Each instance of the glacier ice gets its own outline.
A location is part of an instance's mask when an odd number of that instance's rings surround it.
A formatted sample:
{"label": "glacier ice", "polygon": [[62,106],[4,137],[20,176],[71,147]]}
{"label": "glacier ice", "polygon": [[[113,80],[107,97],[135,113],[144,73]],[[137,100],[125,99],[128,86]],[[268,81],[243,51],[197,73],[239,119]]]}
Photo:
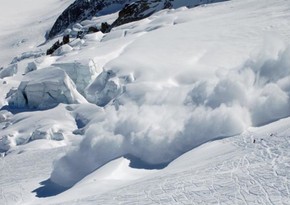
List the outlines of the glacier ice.
{"label": "glacier ice", "polygon": [[19,86],[16,93],[14,93],[9,101],[9,105],[13,107],[22,108],[28,107],[34,109],[46,109],[51,108],[61,103],[72,104],[77,103],[86,102],[83,96],[80,95],[77,91],[74,84],[67,74],[61,69],[52,67],[41,69],[27,74],[22,81]]}
{"label": "glacier ice", "polygon": [[66,73],[72,80],[75,84],[78,91],[82,94],[84,94],[84,91],[86,87],[90,84],[101,71],[101,69],[96,66],[93,60],[89,59],[90,60],[77,60],[70,62],[63,62],[52,64],[52,65],[61,69],[66,72]]}
{"label": "glacier ice", "polygon": [[123,92],[124,88],[120,83],[119,78],[115,76],[117,75],[111,70],[107,71],[103,71],[85,90],[85,95],[88,101],[92,103],[94,103],[100,106],[104,106],[106,105],[113,99]]}

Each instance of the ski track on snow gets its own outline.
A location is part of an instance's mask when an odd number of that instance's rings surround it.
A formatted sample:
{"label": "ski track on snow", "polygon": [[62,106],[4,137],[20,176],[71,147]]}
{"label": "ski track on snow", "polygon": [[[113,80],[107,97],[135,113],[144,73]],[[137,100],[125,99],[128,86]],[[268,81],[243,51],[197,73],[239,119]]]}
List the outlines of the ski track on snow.
{"label": "ski track on snow", "polygon": [[281,136],[274,134],[270,134],[262,138],[257,138],[255,143],[253,143],[253,133],[249,132],[242,135],[224,140],[225,142],[229,142],[237,148],[236,152],[242,152],[227,159],[217,156],[215,163],[211,166],[206,165],[197,169],[189,168],[184,170],[157,176],[117,190],[98,196],[93,196],[76,201],[72,201],[62,204],[120,204],[124,205],[167,204],[245,204],[261,204],[265,205],[290,204],[290,184],[289,179],[290,173],[290,153],[286,151],[290,145],[290,136]]}
{"label": "ski track on snow", "polygon": [[[62,151],[63,153],[63,148],[59,148],[57,149],[53,149],[43,152],[43,150],[37,151],[31,151],[25,152],[17,151],[8,155],[4,157],[0,157],[0,204],[6,205],[23,204],[28,201],[32,191],[40,186],[39,184],[45,177],[48,178],[49,176],[49,171],[51,168],[51,159],[56,158]],[[33,188],[30,184],[37,184],[37,187]]]}

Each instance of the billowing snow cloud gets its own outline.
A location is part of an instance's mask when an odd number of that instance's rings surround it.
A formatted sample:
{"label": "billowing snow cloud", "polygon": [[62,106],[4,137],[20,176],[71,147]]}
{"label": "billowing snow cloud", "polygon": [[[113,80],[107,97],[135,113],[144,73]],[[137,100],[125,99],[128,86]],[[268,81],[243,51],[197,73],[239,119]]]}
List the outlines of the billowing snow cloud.
{"label": "billowing snow cloud", "polygon": [[266,50],[264,54],[261,53],[257,59],[252,59],[247,62],[240,68],[230,72],[225,75],[221,76],[216,84],[209,82],[198,82],[189,94],[186,103],[195,106],[203,106],[210,107],[214,109],[223,105],[230,107],[237,105],[246,108],[250,114],[252,123],[255,126],[259,126],[290,115],[289,86],[290,62],[289,58],[290,54],[290,47],[287,48],[277,51],[273,50],[273,55],[270,57],[266,57],[270,51]]}
{"label": "billowing snow cloud", "polygon": [[[251,125],[258,126],[290,115],[290,47],[281,46],[273,49],[270,45],[257,56],[250,59],[239,68],[231,70],[225,73],[217,71],[217,80],[208,80],[196,81],[191,87],[189,92],[184,93],[185,88],[180,85],[175,85],[164,87],[153,88],[145,84],[132,83],[127,85],[126,91],[114,101],[118,106],[108,106],[104,108],[104,112],[99,110],[90,113],[91,117],[87,118],[88,122],[84,128],[85,137],[77,149],[72,150],[59,160],[55,162],[54,169],[51,175],[51,180],[63,186],[69,187],[73,185],[89,173],[115,158],[123,155],[130,154],[139,158],[145,162],[153,164],[167,163],[189,150],[205,142],[219,138],[239,134]],[[75,109],[76,113],[81,111]]]}

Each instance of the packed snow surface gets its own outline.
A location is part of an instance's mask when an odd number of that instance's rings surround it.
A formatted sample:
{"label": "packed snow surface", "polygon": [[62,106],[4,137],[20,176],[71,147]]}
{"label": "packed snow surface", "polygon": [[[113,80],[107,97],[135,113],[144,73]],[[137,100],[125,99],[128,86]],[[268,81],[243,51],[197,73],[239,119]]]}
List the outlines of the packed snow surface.
{"label": "packed snow surface", "polygon": [[[166,168],[160,171],[136,169],[130,167],[128,160],[121,158],[112,161],[84,178],[73,187],[52,197],[44,198],[43,192],[48,191],[53,188],[45,184],[51,170],[51,161],[61,153],[65,151],[63,147],[54,148],[53,141],[35,141],[13,150],[5,157],[0,158],[1,190],[0,200],[2,204],[63,204],[82,204],[86,205],[91,204],[182,204],[286,204],[290,203],[289,192],[289,170],[290,162],[289,150],[290,142],[289,117],[261,128],[250,128],[241,135],[217,141],[207,143],[183,155],[175,160]],[[38,194],[42,198],[37,198],[34,194]]]}
{"label": "packed snow surface", "polygon": [[[289,204],[289,154],[290,78],[290,2],[286,0],[235,0],[189,8],[184,7],[160,11],[145,19],[120,26],[105,34],[99,33],[85,35],[83,39],[71,39],[70,43],[61,47],[48,57],[43,54],[57,39],[41,44],[45,33],[52,23],[52,17],[60,13],[71,1],[48,0],[44,5],[35,5],[39,10],[35,15],[46,14],[45,5],[51,12],[48,19],[44,18],[38,26],[34,24],[35,17],[21,19],[15,29],[2,21],[0,25],[8,31],[0,35],[1,40],[15,32],[21,32],[21,38],[16,35],[8,39],[16,42],[22,38],[38,41],[39,45],[21,46],[15,53],[15,47],[7,46],[6,41],[0,44],[1,49],[8,51],[0,59],[0,87],[0,150],[1,154],[0,185],[0,204],[79,204],[274,204]],[[96,17],[86,21],[86,25],[114,19],[117,15],[112,14],[104,17]],[[37,29],[36,34],[27,30],[32,23]],[[3,18],[8,18],[9,12],[2,10]],[[11,4],[2,3],[11,9]],[[35,10],[26,8],[29,13]],[[14,60],[9,64],[8,57]],[[24,0],[29,5],[31,0]]]}

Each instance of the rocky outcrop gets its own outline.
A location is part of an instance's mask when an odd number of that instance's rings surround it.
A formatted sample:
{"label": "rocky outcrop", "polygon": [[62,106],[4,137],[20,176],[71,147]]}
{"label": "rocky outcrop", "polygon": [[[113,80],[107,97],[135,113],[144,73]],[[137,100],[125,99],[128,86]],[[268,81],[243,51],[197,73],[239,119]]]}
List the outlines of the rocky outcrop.
{"label": "rocky outcrop", "polygon": [[[140,20],[149,16],[154,13],[163,9],[173,8],[177,8],[182,6],[186,6],[190,7],[197,6],[202,4],[213,3],[227,0],[191,0],[187,1],[183,0],[77,0],[67,8],[59,17],[56,21],[51,30],[46,37],[49,39],[59,34],[69,27],[81,21],[89,19],[94,16],[98,16],[119,11],[118,18],[114,21],[112,25],[104,24],[99,28],[103,33],[108,32],[113,28],[120,25],[131,22],[135,21]],[[91,30],[83,31],[78,31],[88,33],[93,32],[91,27]],[[98,30],[93,29],[94,33]]]}
{"label": "rocky outcrop", "polygon": [[[112,12],[117,12],[113,9],[118,8],[116,5],[120,4],[119,8],[121,8],[122,8],[125,3],[130,2],[130,0],[77,0],[67,8],[58,18],[50,31],[47,36],[48,39],[52,38],[57,35],[64,31],[65,29],[74,24],[90,18],[93,16],[98,16],[103,9],[105,9]],[[109,7],[112,6],[112,8]]]}
{"label": "rocky outcrop", "polygon": [[117,26],[135,21],[140,20],[147,17],[151,15],[157,11],[167,8],[171,8],[172,6],[171,1],[167,0],[166,1],[162,0],[138,0],[130,4],[125,6],[119,13],[118,18],[111,26],[112,28]]}
{"label": "rocky outcrop", "polygon": [[70,39],[69,35],[64,35],[63,37],[63,41],[61,42],[59,42],[59,40],[54,43],[46,52],[46,55],[50,55],[52,54],[60,48],[61,48],[61,46],[68,44],[70,41]]}
{"label": "rocky outcrop", "polygon": [[198,6],[203,4],[219,2],[224,1],[228,1],[226,0],[192,0],[188,1],[174,0],[137,0],[127,6],[126,4],[122,10],[120,10],[119,15],[115,22],[111,25],[111,28],[124,24],[143,19],[148,17],[154,13],[164,9],[168,9],[181,7],[184,6],[191,7]]}

